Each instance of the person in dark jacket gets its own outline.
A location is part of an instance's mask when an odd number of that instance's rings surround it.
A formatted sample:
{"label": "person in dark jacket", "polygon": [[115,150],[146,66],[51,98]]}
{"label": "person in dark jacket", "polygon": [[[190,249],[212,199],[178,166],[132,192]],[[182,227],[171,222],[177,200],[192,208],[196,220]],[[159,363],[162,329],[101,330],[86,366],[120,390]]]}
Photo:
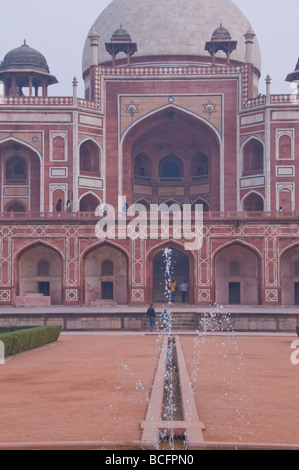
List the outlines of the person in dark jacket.
{"label": "person in dark jacket", "polygon": [[59,199],[56,205],[56,209],[57,213],[60,213],[62,209],[62,199]]}
{"label": "person in dark jacket", "polygon": [[150,330],[153,331],[156,325],[156,314],[155,310],[153,306],[153,304],[152,303],[147,311],[147,318],[149,319],[150,325]]}

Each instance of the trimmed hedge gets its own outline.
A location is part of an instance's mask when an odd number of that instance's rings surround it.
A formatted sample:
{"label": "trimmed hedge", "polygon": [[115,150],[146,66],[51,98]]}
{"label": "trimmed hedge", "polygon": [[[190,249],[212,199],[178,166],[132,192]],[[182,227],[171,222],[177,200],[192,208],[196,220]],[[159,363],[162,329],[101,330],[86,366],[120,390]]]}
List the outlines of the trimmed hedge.
{"label": "trimmed hedge", "polygon": [[10,327],[0,327],[0,334],[5,333],[11,332],[19,330],[23,330],[31,328],[36,328],[32,326],[25,327],[27,326],[17,327],[19,326],[12,326]]}
{"label": "trimmed hedge", "polygon": [[[11,356],[27,351],[38,348],[47,344],[57,341],[61,333],[62,327],[53,325],[49,326],[36,327],[24,328],[21,329],[12,327],[13,331],[8,332],[0,333],[0,341],[4,342],[5,348],[5,357]],[[2,331],[6,329],[3,327]]]}

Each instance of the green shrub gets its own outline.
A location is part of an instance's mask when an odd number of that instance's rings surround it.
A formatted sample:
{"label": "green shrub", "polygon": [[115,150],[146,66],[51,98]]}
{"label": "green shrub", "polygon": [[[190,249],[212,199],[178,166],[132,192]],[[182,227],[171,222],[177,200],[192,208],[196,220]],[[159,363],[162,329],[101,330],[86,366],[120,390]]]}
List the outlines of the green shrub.
{"label": "green shrub", "polygon": [[296,330],[298,336],[299,338],[299,325],[298,327],[297,325]]}
{"label": "green shrub", "polygon": [[36,328],[32,326],[24,326],[20,327],[16,326],[12,326],[10,327],[0,327],[0,334],[2,333],[6,333],[15,331],[19,330],[23,330],[31,328]]}
{"label": "green shrub", "polygon": [[5,357],[13,356],[22,352],[27,351],[38,348],[44,345],[57,341],[60,335],[62,329],[61,326],[57,326],[34,327],[29,328],[15,329],[12,331],[4,333],[0,333],[0,341],[4,342],[5,348]]}

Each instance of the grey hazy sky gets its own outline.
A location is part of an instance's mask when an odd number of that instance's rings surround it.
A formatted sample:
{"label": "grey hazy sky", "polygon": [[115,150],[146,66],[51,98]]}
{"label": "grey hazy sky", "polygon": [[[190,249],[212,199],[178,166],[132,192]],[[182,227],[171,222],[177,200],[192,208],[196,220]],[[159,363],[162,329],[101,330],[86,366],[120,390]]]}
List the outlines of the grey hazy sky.
{"label": "grey hazy sky", "polygon": [[[83,49],[88,32],[96,19],[104,8],[109,4],[111,0],[85,0],[81,2],[70,0],[52,0],[48,2],[42,2],[38,0],[16,0],[9,2],[1,1],[0,61],[7,52],[21,45],[25,38],[28,45],[39,51],[46,57],[51,73],[57,77],[59,83],[49,88],[50,95],[67,96],[72,94],[72,80],[75,75],[79,82],[78,95],[83,96],[83,86],[81,65]],[[262,75],[260,83],[260,92],[265,93],[265,77],[269,73],[272,79],[271,93],[288,93],[293,91],[285,80],[288,73],[293,71],[299,55],[299,44],[297,38],[299,11],[299,0],[234,0],[235,4],[241,9],[252,25],[257,35],[262,55]],[[228,28],[230,25],[222,25]]]}

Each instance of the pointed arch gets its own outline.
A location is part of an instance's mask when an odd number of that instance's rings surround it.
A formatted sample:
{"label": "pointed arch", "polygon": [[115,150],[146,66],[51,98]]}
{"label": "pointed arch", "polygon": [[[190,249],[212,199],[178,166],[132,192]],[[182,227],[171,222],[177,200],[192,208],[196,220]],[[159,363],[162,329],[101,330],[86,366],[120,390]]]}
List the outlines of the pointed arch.
{"label": "pointed arch", "polygon": [[294,138],[293,131],[291,130],[286,130],[284,131],[280,131],[278,132],[277,141],[277,158],[283,160],[293,160],[294,158]]}
{"label": "pointed arch", "polygon": [[121,246],[115,242],[111,240],[104,240],[100,241],[98,240],[85,248],[84,248],[80,255],[80,262],[83,262],[85,258],[89,253],[98,248],[103,246],[104,245],[110,246],[117,249],[125,255],[128,261],[130,259],[130,255],[129,251],[126,250],[125,247]]}
{"label": "pointed arch", "polygon": [[299,244],[298,242],[287,247],[280,253],[280,257],[279,261],[280,265],[280,270],[279,270],[281,277],[280,281],[281,289],[281,295],[282,305],[291,306],[299,306]]}
{"label": "pointed arch", "polygon": [[215,258],[219,252],[225,248],[229,247],[233,245],[238,245],[242,247],[247,248],[253,252],[258,258],[260,260],[261,260],[263,255],[262,254],[257,247],[253,246],[245,241],[238,238],[224,243],[215,250],[212,255],[212,261],[214,264]]}
{"label": "pointed arch", "polygon": [[102,199],[91,191],[90,192],[84,193],[79,199],[79,211],[82,212],[95,212],[98,206],[102,204]]}
{"label": "pointed arch", "polygon": [[174,198],[170,199],[168,199],[160,201],[159,200],[159,205],[164,204],[168,206],[169,207],[173,206],[172,205],[176,206],[176,205],[180,207],[181,211],[183,209],[183,205],[182,202],[179,201]]}
{"label": "pointed arch", "polygon": [[152,176],[152,164],[151,160],[148,155],[147,156],[144,152],[140,152],[135,158],[134,163],[134,179],[138,180],[149,181],[151,180]]}
{"label": "pointed arch", "polygon": [[[1,157],[2,174],[5,176],[8,169],[9,177],[7,184],[19,184],[30,189],[29,193],[30,197],[26,196],[28,209],[35,212],[44,211],[44,172],[43,155],[39,150],[27,142],[20,139],[14,136],[10,136],[0,141]],[[10,160],[12,164],[7,168],[6,162]],[[23,175],[21,169],[21,164],[23,168]],[[2,204],[1,210],[3,210],[3,199]]]}
{"label": "pointed arch", "polygon": [[243,211],[254,212],[263,212],[265,207],[265,202],[264,198],[262,194],[256,191],[252,190],[243,197],[241,201],[241,206]]}
{"label": "pointed arch", "polygon": [[242,170],[243,176],[247,176],[264,173],[264,149],[265,145],[262,139],[256,136],[252,136],[246,140],[241,147],[242,161]]}
{"label": "pointed arch", "polygon": [[[63,293],[62,283],[63,271],[63,255],[59,249],[51,244],[36,240],[22,248],[15,254],[16,263],[15,264],[15,274],[17,290],[17,296],[25,298],[27,294],[42,294],[50,297],[52,305],[61,305]],[[47,276],[39,270],[39,264],[41,261],[46,262],[48,266],[48,275]]]}
{"label": "pointed arch", "polygon": [[213,254],[212,258],[213,262],[215,277],[215,282],[214,286],[216,303],[227,305],[233,304],[250,305],[259,305],[261,301],[260,290],[260,286],[262,259],[261,254],[254,248],[250,245],[238,240],[234,240],[220,246]]}
{"label": "pointed arch", "polygon": [[137,119],[124,130],[121,136],[121,142],[122,144],[127,135],[132,129],[132,128],[141,123],[149,118],[159,114],[166,111],[169,115],[176,111],[182,113],[180,114],[185,114],[197,120],[203,124],[208,127],[214,132],[217,137],[219,144],[221,144],[222,136],[218,129],[208,120],[202,116],[186,108],[181,107],[173,103],[152,110],[144,115]]}
{"label": "pointed arch", "polygon": [[164,178],[168,180],[182,178],[184,175],[184,166],[183,162],[181,158],[173,154],[170,154],[165,156],[160,160],[159,165],[159,175],[160,179]]}
{"label": "pointed arch", "polygon": [[[119,148],[119,194],[133,193],[133,199],[143,194],[152,199],[153,203],[157,203],[162,199],[174,198],[183,203],[190,203],[190,198],[197,194],[198,188],[197,176],[193,177],[191,168],[194,155],[205,156],[206,160],[200,160],[197,172],[205,173],[204,177],[209,180],[205,187],[208,193],[212,210],[218,211],[222,209],[224,196],[224,162],[223,141],[215,128],[199,116],[173,105],[156,109],[137,120],[124,131],[120,139]],[[146,176],[145,165],[142,166],[145,175],[137,178],[132,177],[133,181],[122,175],[135,173],[135,160],[141,153],[146,156],[146,160],[150,163],[152,171],[150,176]],[[126,172],[121,171],[125,166]]]}
{"label": "pointed arch", "polygon": [[203,211],[205,212],[209,212],[210,210],[210,205],[208,201],[205,198],[201,197],[192,202],[192,211],[194,211],[196,205],[203,205]]}
{"label": "pointed arch", "polygon": [[[104,300],[109,300],[119,304],[128,304],[128,275],[129,259],[126,252],[119,246],[109,241],[103,241],[95,244],[87,248],[81,256],[83,268],[82,279],[82,291],[84,294],[84,305],[90,305],[94,302],[100,302]],[[108,262],[113,265],[113,270],[107,271],[102,271],[103,263]]]}
{"label": "pointed arch", "polygon": [[102,170],[101,165],[102,167],[102,149],[99,143],[93,139],[89,137],[80,142],[79,149],[80,171],[81,174],[87,173],[91,173],[98,176],[101,174]]}
{"label": "pointed arch", "polygon": [[192,181],[198,181],[206,179],[208,179],[209,175],[209,169],[210,165],[208,156],[201,152],[197,152],[193,157],[191,163],[191,167],[190,176]]}
{"label": "pointed arch", "polygon": [[24,203],[24,202],[17,199],[12,200],[14,201],[9,201],[4,207],[4,212],[8,212],[23,213],[27,212],[27,208]]}
{"label": "pointed arch", "polygon": [[24,146],[31,150],[38,155],[41,163],[42,163],[43,159],[43,154],[35,147],[26,141],[23,140],[18,138],[14,135],[13,135],[0,140],[0,147],[4,144],[8,143],[13,142],[20,145]]}
{"label": "pointed arch", "polygon": [[49,248],[54,251],[63,259],[65,255],[64,254],[61,250],[61,249],[49,242],[44,240],[42,240],[38,239],[28,243],[27,245],[23,246],[16,251],[14,255],[14,261],[18,262],[21,256],[27,251],[32,248],[39,246],[47,248]]}
{"label": "pointed arch", "polygon": [[[195,273],[196,261],[196,257],[192,251],[186,251],[183,243],[176,241],[163,241],[151,248],[147,254],[147,264],[148,268],[147,273],[147,291],[146,293],[148,302],[157,302],[155,301],[167,302],[167,299],[164,294],[165,286],[165,279],[163,276],[163,260],[162,258],[164,249],[170,249],[174,252],[173,275],[178,286],[185,281],[189,284],[189,291],[188,302],[192,304],[195,302],[195,281],[196,277]],[[177,292],[177,302],[180,303],[179,290]]]}
{"label": "pointed arch", "polygon": [[143,205],[146,209],[148,214],[150,214],[150,207],[152,203],[151,201],[145,198],[139,198],[134,201],[134,204],[138,204]]}

